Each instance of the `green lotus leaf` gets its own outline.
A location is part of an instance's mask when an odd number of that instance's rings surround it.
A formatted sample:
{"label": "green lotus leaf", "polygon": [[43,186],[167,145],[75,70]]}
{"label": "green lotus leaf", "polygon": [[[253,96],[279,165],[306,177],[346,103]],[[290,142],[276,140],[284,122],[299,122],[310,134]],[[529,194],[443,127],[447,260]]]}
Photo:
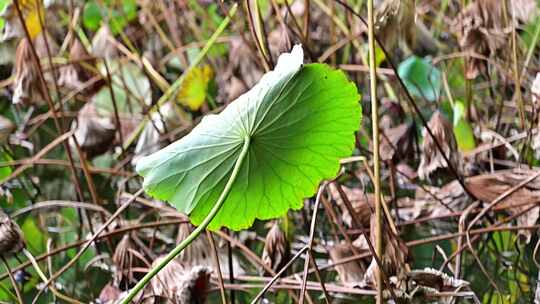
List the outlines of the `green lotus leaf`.
{"label": "green lotus leaf", "polygon": [[411,56],[400,64],[398,68],[398,74],[402,79],[408,91],[414,96],[424,98],[429,101],[435,101],[439,98],[442,85],[441,73],[431,62],[428,58],[422,58],[415,56]]}
{"label": "green lotus leaf", "polygon": [[300,46],[295,46],[291,53],[282,54],[274,71],[268,73],[249,91],[231,103],[219,115],[208,115],[188,135],[159,151],[140,160],[135,170],[144,177],[143,186],[146,192],[158,199],[167,201],[189,216],[196,226],[203,221],[222,193],[242,149],[247,136],[250,140],[247,153],[225,202],[208,228],[217,229],[223,226],[236,230],[250,227],[256,218],[264,220],[281,216],[291,209],[300,209],[303,205],[303,199],[314,194],[321,180],[333,178],[339,170],[339,159],[351,155],[355,142],[354,132],[359,128],[361,117],[360,97],[354,84],[348,80],[344,73],[322,64],[302,65],[303,53]]}

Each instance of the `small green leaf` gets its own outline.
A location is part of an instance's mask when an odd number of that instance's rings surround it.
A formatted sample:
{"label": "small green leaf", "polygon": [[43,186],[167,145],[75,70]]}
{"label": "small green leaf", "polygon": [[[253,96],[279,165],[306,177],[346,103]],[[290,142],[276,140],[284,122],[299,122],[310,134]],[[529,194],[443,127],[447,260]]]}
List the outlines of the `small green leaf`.
{"label": "small green leaf", "polygon": [[[4,9],[8,6],[6,5],[11,1],[9,0],[0,0],[0,14],[3,13]],[[5,22],[5,20],[4,19],[0,17],[0,30],[2,30],[4,26]]]}
{"label": "small green leaf", "polygon": [[28,249],[34,254],[38,254],[44,252],[45,246],[45,237],[40,229],[37,225],[35,221],[38,220],[34,217],[27,217],[21,227],[23,234],[28,246]]}
{"label": "small green leaf", "polygon": [[85,4],[83,12],[83,25],[87,28],[93,31],[96,31],[99,27],[101,23],[102,18],[100,9],[99,5],[95,2],[94,1],[90,1]]}
{"label": "small green leaf", "polygon": [[137,5],[136,0],[126,0],[122,1],[122,8],[123,12],[126,17],[128,21],[134,20],[137,16]]}
{"label": "small green leaf", "polygon": [[333,178],[340,168],[339,159],[351,155],[355,142],[354,133],[360,125],[361,113],[360,98],[355,85],[349,81],[343,72],[334,70],[323,64],[302,65],[303,51],[298,45],[290,53],[281,55],[275,70],[264,75],[257,85],[233,102],[218,115],[207,115],[190,134],[165,148],[139,161],[136,169],[144,178],[143,186],[147,193],[159,199],[167,201],[189,216],[194,224],[200,224],[214,205],[223,190],[243,146],[246,137],[250,137],[250,145],[237,177],[222,207],[208,229],[217,229],[223,226],[236,230],[250,227],[256,218],[263,220],[282,216],[290,209],[302,208],[304,198],[312,196],[321,180]]}
{"label": "small green leaf", "polygon": [[411,56],[400,64],[398,68],[398,74],[403,80],[408,91],[414,96],[424,98],[430,101],[436,101],[439,97],[442,83],[441,82],[441,74],[439,70],[431,64],[429,59],[425,58],[423,59],[416,56]]}
{"label": "small green leaf", "polygon": [[[9,176],[12,172],[12,170],[10,166],[0,166],[0,180],[2,180]],[[8,154],[4,152],[0,152],[0,162],[6,162],[14,160],[8,155]]]}
{"label": "small green leaf", "polygon": [[462,101],[456,101],[453,108],[453,131],[457,141],[458,147],[461,151],[468,151],[472,150],[476,147],[474,135],[473,130],[469,122],[465,118],[465,107]]}

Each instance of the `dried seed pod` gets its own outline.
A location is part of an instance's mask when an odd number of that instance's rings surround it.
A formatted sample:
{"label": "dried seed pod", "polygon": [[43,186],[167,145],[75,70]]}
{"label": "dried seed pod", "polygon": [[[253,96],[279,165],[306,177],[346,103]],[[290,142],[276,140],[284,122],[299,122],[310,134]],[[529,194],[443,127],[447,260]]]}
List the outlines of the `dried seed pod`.
{"label": "dried seed pod", "polygon": [[[274,222],[271,228],[268,232],[265,240],[265,244],[262,255],[262,260],[264,264],[270,268],[275,272],[278,272],[288,262],[290,255],[290,250],[289,243],[284,232],[281,229],[278,223]],[[264,269],[263,271],[264,274],[268,274]]]}
{"label": "dried seed pod", "polygon": [[[384,274],[389,277],[396,276],[398,281],[397,286],[401,286],[405,278],[405,274],[410,268],[408,263],[409,259],[409,251],[407,246],[403,240],[397,235],[393,233],[386,223],[386,221],[383,221],[383,229],[382,227],[383,234],[382,238],[383,242],[382,248],[383,256],[379,257]],[[365,282],[376,285],[376,279],[375,281],[376,274],[379,270],[376,260],[373,257],[365,275]],[[376,224],[377,220],[375,216],[371,216],[370,237],[371,242],[375,247],[376,241]]]}
{"label": "dried seed pod", "polygon": [[[184,265],[188,266],[203,265],[211,265],[211,256],[208,255],[212,253],[209,249],[210,245],[207,239],[203,237],[199,237],[194,240],[191,244],[180,253],[176,259]],[[177,242],[179,243],[185,239],[186,237],[190,235],[194,228],[194,226],[190,223],[184,223],[179,225],[179,228],[177,238]],[[186,220],[188,219],[186,216]]]}
{"label": "dried seed pod", "polygon": [[116,272],[114,280],[116,284],[114,285],[123,287],[128,286],[132,283],[136,283],[138,279],[142,278],[141,274],[133,270],[134,268],[145,267],[146,265],[141,254],[132,239],[130,234],[124,234],[121,240],[118,244],[112,258],[113,263],[116,267]]}
{"label": "dried seed pod", "polygon": [[[426,179],[428,176],[439,168],[447,168],[450,164],[454,169],[459,170],[460,159],[460,155],[458,154],[457,143],[454,135],[452,126],[448,120],[438,111],[433,113],[428,125],[435,139],[430,135],[424,127],[422,134],[424,140],[421,147],[421,161],[418,170],[418,174],[421,179]],[[448,164],[439,149],[436,142],[438,142],[443,152],[451,163]]]}
{"label": "dried seed pod", "polygon": [[[172,260],[149,282],[153,292],[149,293],[168,300],[168,303],[205,303],[210,283],[210,277],[212,270],[205,266],[185,267],[182,263],[177,260]],[[151,267],[153,267],[161,262],[164,256],[156,259]]]}
{"label": "dried seed pod", "polygon": [[11,220],[9,216],[0,209],[0,255],[5,256],[16,253],[22,250],[26,245],[24,239],[23,234],[18,224]]}
{"label": "dried seed pod", "polygon": [[377,5],[375,15],[375,27],[378,36],[382,41],[384,47],[388,50],[392,50],[399,41],[399,39],[403,39],[408,45],[412,46],[415,36],[415,0],[385,0],[379,5]]}

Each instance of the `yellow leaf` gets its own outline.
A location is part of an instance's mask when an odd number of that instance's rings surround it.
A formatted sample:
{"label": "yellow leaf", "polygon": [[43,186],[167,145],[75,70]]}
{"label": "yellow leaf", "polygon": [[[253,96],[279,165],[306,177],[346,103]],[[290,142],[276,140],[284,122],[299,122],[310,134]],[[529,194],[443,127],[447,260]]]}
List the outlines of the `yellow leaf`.
{"label": "yellow leaf", "polygon": [[212,79],[214,75],[212,68],[207,65],[203,67],[195,67],[187,72],[187,74],[181,87],[178,94],[177,99],[179,103],[190,108],[190,110],[195,111],[199,109],[205,101],[207,96],[209,83]]}
{"label": "yellow leaf", "polygon": [[[29,33],[30,38],[33,39],[41,33],[42,29],[41,24],[45,24],[43,20],[45,12],[43,2],[43,0],[19,0],[19,6],[21,10],[27,28]],[[40,23],[40,17],[43,18]]]}

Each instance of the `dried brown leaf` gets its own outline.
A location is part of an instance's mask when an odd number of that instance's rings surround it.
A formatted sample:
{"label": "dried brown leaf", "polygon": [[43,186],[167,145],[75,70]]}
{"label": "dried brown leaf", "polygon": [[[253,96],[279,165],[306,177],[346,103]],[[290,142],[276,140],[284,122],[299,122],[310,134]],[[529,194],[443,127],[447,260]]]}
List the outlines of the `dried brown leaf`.
{"label": "dried brown leaf", "polygon": [[[46,104],[45,96],[46,92],[44,92],[38,77],[39,70],[35,63],[31,49],[31,45],[25,37],[18,44],[15,56],[15,79],[13,85],[14,94],[13,95],[12,103],[16,104],[20,103],[27,104]],[[33,41],[33,45],[35,49],[37,56],[42,60],[48,56],[45,41],[45,36],[49,45],[51,56],[55,55],[57,51],[57,47],[51,38],[46,32],[41,32]],[[53,80],[51,72],[44,72],[45,81],[49,84]]]}
{"label": "dried brown leaf", "polygon": [[[355,213],[356,218],[359,219],[362,226],[366,228],[369,227],[371,215],[371,211],[374,205],[374,195],[371,193],[365,193],[360,189],[341,186],[341,188],[351,204]],[[341,210],[342,220],[348,227],[352,227],[352,218],[335,184],[331,183],[330,186],[330,192],[333,199]]]}
{"label": "dried brown leaf", "polygon": [[448,120],[438,111],[433,113],[428,125],[435,139],[430,135],[425,128],[422,133],[423,141],[421,148],[421,160],[418,169],[418,176],[422,179],[428,178],[430,174],[440,168],[447,168],[448,164],[438,148],[436,142],[438,142],[443,152],[449,160],[451,165],[454,169],[459,170],[460,158],[457,147],[457,143],[454,135],[452,126]]}
{"label": "dried brown leaf", "polygon": [[[58,84],[67,88],[75,90],[80,88],[86,82],[92,78],[92,73],[84,66],[94,66],[95,62],[78,38],[74,38],[71,44],[69,55],[70,64],[61,67],[59,74]],[[88,96],[93,95],[104,83],[104,81],[98,81],[84,90],[83,93]]]}
{"label": "dried brown leaf", "polygon": [[[112,120],[112,118],[99,115],[93,103],[89,102],[78,112],[77,121],[72,122],[72,130],[75,130],[74,135],[83,152],[85,152],[88,159],[90,159],[105,152],[110,149],[114,141],[116,132],[116,128]],[[73,147],[74,145],[73,139],[70,139],[70,143]]]}
{"label": "dried brown leaf", "polygon": [[422,270],[413,270],[406,273],[406,290],[401,290],[405,298],[413,300],[417,300],[414,303],[419,303],[418,300],[426,300],[426,297],[437,295],[437,303],[452,303],[453,296],[440,296],[439,292],[452,292],[463,291],[463,289],[469,289],[469,282],[462,280],[456,279],[440,271],[430,268],[426,268]]}
{"label": "dried brown leaf", "polygon": [[[465,182],[468,188],[475,197],[489,204],[505,192],[514,187],[536,173],[536,170],[518,169],[511,170],[497,171],[491,174],[485,174],[467,178]],[[511,215],[517,214],[523,212],[527,209],[531,208],[532,205],[540,203],[540,180],[536,179],[515,191],[496,206],[499,208],[506,208]],[[517,218],[518,225],[523,226],[528,226],[535,225],[540,215],[540,207],[536,206]],[[522,242],[527,243],[531,241],[531,230],[521,230],[517,232]]]}
{"label": "dried brown leaf", "polygon": [[[459,39],[459,44],[462,50],[482,55],[489,58],[496,56],[507,49],[507,41],[509,30],[504,25],[504,21],[502,2],[498,0],[480,0],[472,1],[459,15],[452,27]],[[469,57],[466,60],[466,79],[475,79],[478,75],[486,73],[487,65],[487,60]]]}
{"label": "dried brown leaf", "polygon": [[532,21],[536,17],[537,17],[539,13],[537,1],[533,0],[512,0],[510,2],[512,11],[515,15],[516,19],[524,23],[528,23]]}
{"label": "dried brown leaf", "polygon": [[181,120],[174,107],[173,102],[166,102],[163,106],[159,107],[159,111],[157,111],[151,115],[151,123],[147,124],[144,129],[137,142],[134,153],[135,154],[132,160],[132,165],[136,165],[137,161],[143,157],[157,151],[167,143],[160,142],[160,135],[181,125]]}

